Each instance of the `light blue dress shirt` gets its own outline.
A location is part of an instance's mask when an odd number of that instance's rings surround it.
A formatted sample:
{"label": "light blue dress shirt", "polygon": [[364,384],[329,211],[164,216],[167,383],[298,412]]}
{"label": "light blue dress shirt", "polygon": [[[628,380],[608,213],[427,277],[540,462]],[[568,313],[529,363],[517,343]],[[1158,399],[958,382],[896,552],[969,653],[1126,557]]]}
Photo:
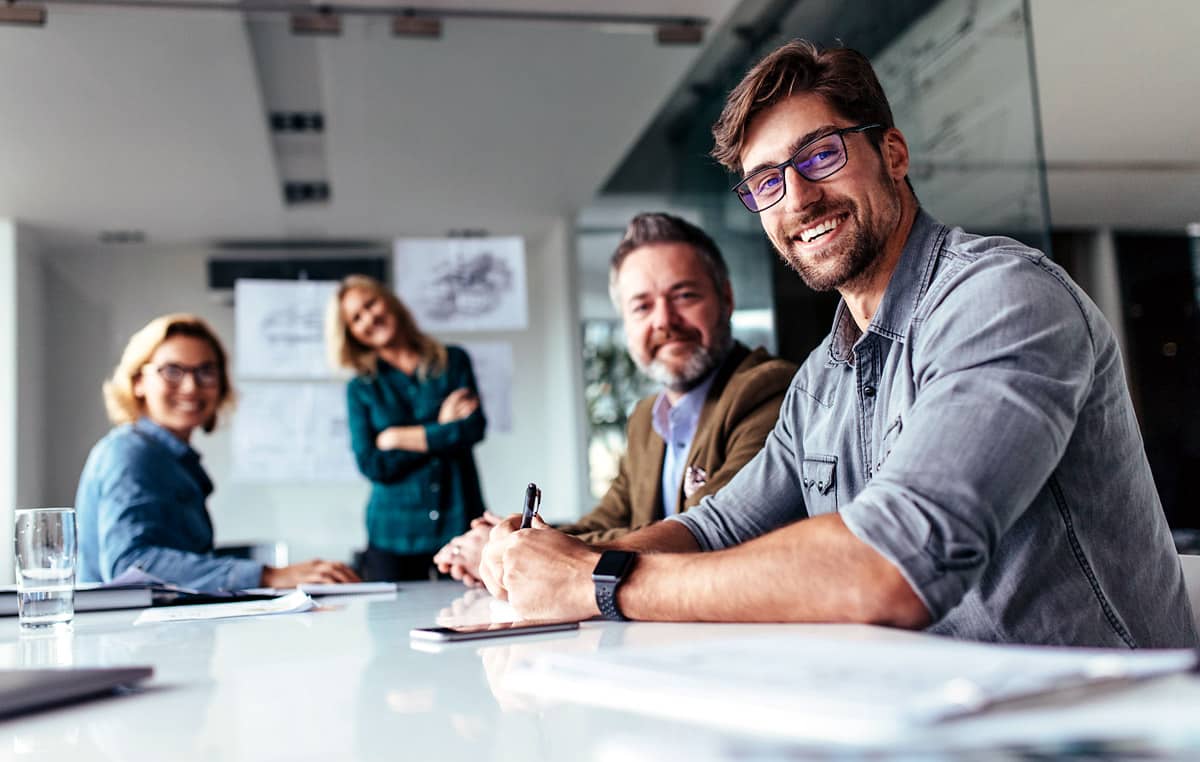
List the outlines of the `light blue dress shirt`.
{"label": "light blue dress shirt", "polygon": [[133,566],[170,583],[207,592],[246,589],[260,585],[263,565],[254,561],[213,556],[213,528],[204,502],[214,487],[200,463],[200,455],[186,443],[144,417],[134,423],[117,426],[93,447],[81,475],[76,498],[78,537],[78,580],[85,582],[109,581]]}
{"label": "light blue dress shirt", "polygon": [[672,406],[665,391],[659,394],[652,409],[652,427],[666,444],[661,477],[663,516],[669,516],[678,512],[678,497],[689,450],[698,425],[704,402],[715,377],[715,372],[711,372],[701,384],[688,392]]}

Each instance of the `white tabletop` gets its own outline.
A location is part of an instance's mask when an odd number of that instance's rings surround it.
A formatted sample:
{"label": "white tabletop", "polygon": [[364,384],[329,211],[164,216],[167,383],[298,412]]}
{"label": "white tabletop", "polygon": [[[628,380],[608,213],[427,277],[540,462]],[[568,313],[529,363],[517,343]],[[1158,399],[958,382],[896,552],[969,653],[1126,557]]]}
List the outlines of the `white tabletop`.
{"label": "white tabletop", "polygon": [[[754,744],[763,759],[787,751],[763,739],[746,739],[697,726],[573,704],[540,704],[502,690],[502,677],[513,660],[543,648],[580,651],[767,632],[793,632],[799,641],[810,635],[880,638],[928,637],[878,628],[820,625],[736,625],[584,623],[580,631],[445,645],[432,652],[412,647],[408,632],[413,627],[508,618],[507,607],[452,582],[405,584],[397,595],[324,599],[325,609],[314,612],[241,619],[132,626],[138,611],[78,614],[69,636],[21,636],[15,617],[0,619],[0,667],[152,665],[156,674],[142,691],[0,721],[0,758],[51,760],[404,760],[515,760],[712,758]],[[1016,725],[1032,739],[1061,725],[1072,712],[1101,727],[1120,721],[1154,734],[1191,731],[1200,703],[1200,686],[1180,676],[1081,708],[1045,710],[958,726],[958,736],[1011,738]]]}

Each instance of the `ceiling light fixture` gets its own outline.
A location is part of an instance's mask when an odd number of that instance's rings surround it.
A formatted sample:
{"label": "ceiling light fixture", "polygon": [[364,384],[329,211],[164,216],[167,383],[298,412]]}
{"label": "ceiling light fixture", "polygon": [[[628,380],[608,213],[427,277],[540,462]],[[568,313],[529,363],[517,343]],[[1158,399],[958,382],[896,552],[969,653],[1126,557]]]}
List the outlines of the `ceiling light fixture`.
{"label": "ceiling light fixture", "polygon": [[659,24],[656,29],[656,40],[661,45],[693,45],[700,44],[703,39],[703,27],[693,23],[676,23],[672,24]]}
{"label": "ceiling light fixture", "polygon": [[[696,16],[680,16],[511,10],[491,8],[431,7],[389,4],[384,0],[378,4],[359,2],[328,2],[313,6],[294,0],[42,0],[37,5],[22,3],[21,8],[44,7],[52,4],[185,11],[226,11],[244,14],[290,13],[293,33],[332,36],[340,34],[342,16],[392,17],[393,33],[399,36],[433,37],[435,28],[440,35],[441,25],[448,20],[504,21],[534,23],[554,23],[606,27],[619,26],[638,27],[657,31],[658,41],[664,44],[695,44],[701,41],[709,19]],[[12,9],[17,0],[6,0]]]}
{"label": "ceiling light fixture", "polygon": [[26,3],[18,5],[12,0],[0,5],[0,24],[31,26],[45,26],[47,15],[45,6],[40,4],[30,4]]}
{"label": "ceiling light fixture", "polygon": [[340,36],[342,30],[341,25],[341,16],[333,11],[329,5],[319,7],[316,13],[292,13],[291,18],[291,30],[293,34],[309,36]]}
{"label": "ceiling light fixture", "polygon": [[440,18],[428,16],[417,16],[410,12],[392,17],[392,35],[398,37],[411,37],[432,39],[442,37],[442,24]]}

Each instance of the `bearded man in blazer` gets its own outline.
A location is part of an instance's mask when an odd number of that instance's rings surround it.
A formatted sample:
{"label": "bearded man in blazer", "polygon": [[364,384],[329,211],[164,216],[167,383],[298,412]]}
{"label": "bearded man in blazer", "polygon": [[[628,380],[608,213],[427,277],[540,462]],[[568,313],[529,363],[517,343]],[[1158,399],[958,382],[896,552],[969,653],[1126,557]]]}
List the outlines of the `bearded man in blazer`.
{"label": "bearded man in blazer", "polygon": [[[797,367],[760,349],[751,350],[731,337],[731,322],[734,300],[726,263],[714,241],[695,225],[665,213],[645,213],[633,218],[610,263],[610,296],[621,315],[630,355],[645,374],[662,385],[662,391],[637,403],[627,426],[628,448],[612,486],[592,511],[561,529],[590,543],[606,542],[696,505],[703,497],[720,489],[760,450],[776,422],[786,389]],[[487,516],[442,549],[435,558],[440,570],[470,584],[477,584],[479,557],[496,517]]]}

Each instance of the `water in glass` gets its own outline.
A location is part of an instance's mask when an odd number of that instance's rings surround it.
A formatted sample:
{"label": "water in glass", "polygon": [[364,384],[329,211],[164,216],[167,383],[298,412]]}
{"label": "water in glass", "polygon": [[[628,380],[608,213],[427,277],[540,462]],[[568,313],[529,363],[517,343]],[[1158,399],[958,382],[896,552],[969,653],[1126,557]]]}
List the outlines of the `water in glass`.
{"label": "water in glass", "polygon": [[14,539],[15,543],[15,567],[18,590],[18,608],[20,624],[24,628],[38,628],[64,625],[72,621],[76,554],[75,518],[73,509],[23,509],[16,512]]}

